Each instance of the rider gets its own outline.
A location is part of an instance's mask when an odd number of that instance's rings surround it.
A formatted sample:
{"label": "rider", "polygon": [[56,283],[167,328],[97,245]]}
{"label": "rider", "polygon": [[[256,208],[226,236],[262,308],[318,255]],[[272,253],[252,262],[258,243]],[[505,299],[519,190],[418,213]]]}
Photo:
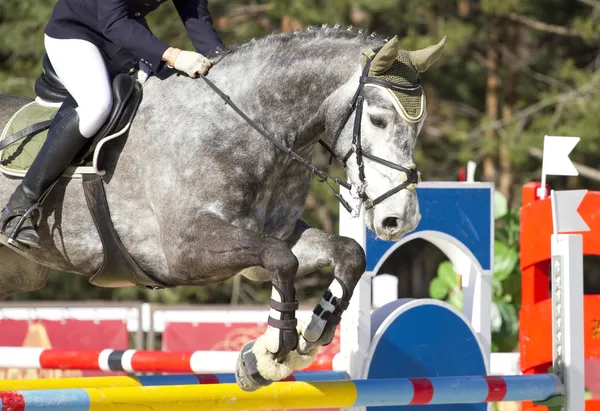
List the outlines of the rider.
{"label": "rider", "polygon": [[[157,72],[165,64],[194,78],[205,75],[213,64],[205,56],[224,48],[222,41],[213,26],[206,0],[172,0],[197,52],[181,50],[170,46],[155,36],[148,27],[145,16],[168,0],[58,0],[45,31],[44,37],[46,53],[61,82],[77,103],[77,108],[62,110],[53,120],[45,143],[22,181],[3,210],[0,219],[0,231],[11,237],[18,222],[31,206],[37,204],[44,193],[60,176],[75,157],[106,121],[112,109],[112,91],[106,62],[123,49],[134,55],[152,71]],[[32,216],[27,216],[15,239],[20,243],[39,248],[40,240]]]}

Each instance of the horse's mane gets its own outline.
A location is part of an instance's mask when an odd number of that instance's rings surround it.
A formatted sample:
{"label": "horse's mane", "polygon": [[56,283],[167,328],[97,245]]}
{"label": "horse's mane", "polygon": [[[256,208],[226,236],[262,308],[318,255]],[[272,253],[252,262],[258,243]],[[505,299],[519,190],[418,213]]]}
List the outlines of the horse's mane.
{"label": "horse's mane", "polygon": [[253,49],[272,46],[287,45],[294,43],[300,44],[316,40],[349,40],[361,45],[368,45],[381,43],[387,41],[386,38],[375,33],[369,33],[363,30],[356,30],[351,27],[345,29],[338,25],[334,26],[323,25],[319,27],[312,26],[299,30],[291,32],[274,32],[262,38],[254,38],[247,42],[242,44],[233,45],[229,48],[239,54]]}

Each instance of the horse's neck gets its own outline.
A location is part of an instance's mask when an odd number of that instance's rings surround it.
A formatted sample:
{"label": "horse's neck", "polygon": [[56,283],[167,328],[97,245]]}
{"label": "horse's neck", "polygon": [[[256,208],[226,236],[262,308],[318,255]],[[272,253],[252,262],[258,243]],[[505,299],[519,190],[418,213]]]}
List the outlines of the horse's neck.
{"label": "horse's neck", "polygon": [[257,119],[272,135],[281,140],[289,147],[302,148],[308,151],[319,140],[319,134],[325,131],[324,117],[322,111],[323,103],[348,82],[359,66],[360,47],[355,44],[350,49],[341,47],[334,53],[322,55],[322,47],[305,47],[301,50],[277,50],[270,52],[262,51],[253,56],[240,56],[237,60],[233,59],[228,68],[230,80],[244,69],[244,86],[240,88],[236,99],[252,112],[252,118]]}
{"label": "horse's neck", "polygon": [[[344,102],[350,99],[358,84],[354,78],[359,68],[361,51],[370,46],[356,40],[340,39],[313,40],[305,43],[262,45],[239,50],[225,57],[219,64],[212,68],[208,78],[230,97],[235,104],[262,128],[285,145],[306,157],[326,129],[324,110],[324,103],[333,101],[332,107],[339,107],[333,115],[343,117],[348,107]],[[196,147],[185,152],[193,159],[203,150],[202,146],[224,146],[227,135],[247,139],[239,131],[241,119],[225,107],[220,97],[204,84],[173,76],[165,81],[153,81],[146,86],[145,94],[150,97],[144,111],[147,115],[146,121],[153,123],[151,127],[162,135],[173,135],[168,127],[179,129],[176,146]],[[190,124],[190,119],[204,117],[211,120],[196,123],[193,128],[182,125]],[[350,92],[340,94],[339,90],[349,83],[351,87]],[[165,119],[178,119],[179,124],[174,125]],[[207,145],[197,144],[199,135]],[[150,138],[149,133],[145,133],[141,140]]]}

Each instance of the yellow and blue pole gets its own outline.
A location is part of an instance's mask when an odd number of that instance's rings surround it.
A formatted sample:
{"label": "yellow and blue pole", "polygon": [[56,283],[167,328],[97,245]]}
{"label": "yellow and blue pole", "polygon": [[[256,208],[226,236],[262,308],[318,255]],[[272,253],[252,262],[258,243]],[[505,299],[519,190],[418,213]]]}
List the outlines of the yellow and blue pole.
{"label": "yellow and blue pole", "polygon": [[532,400],[541,401],[564,394],[564,387],[556,375],[541,375],[453,377],[421,378],[406,378],[367,380],[314,382],[279,382],[250,393],[242,391],[236,384],[104,388],[71,389],[0,392],[1,410],[6,411],[95,411],[146,411],[152,409],[186,411],[235,411],[242,410],[338,408],[415,405],[453,404]]}
{"label": "yellow and blue pole", "polygon": [[[233,373],[221,373],[217,374],[184,374],[166,375],[89,377],[25,380],[0,380],[0,391],[37,390],[62,389],[89,388],[104,388],[176,385],[221,384],[235,383],[235,377]],[[301,371],[292,374],[283,381],[323,381],[348,380],[350,376],[346,372],[332,371]]]}

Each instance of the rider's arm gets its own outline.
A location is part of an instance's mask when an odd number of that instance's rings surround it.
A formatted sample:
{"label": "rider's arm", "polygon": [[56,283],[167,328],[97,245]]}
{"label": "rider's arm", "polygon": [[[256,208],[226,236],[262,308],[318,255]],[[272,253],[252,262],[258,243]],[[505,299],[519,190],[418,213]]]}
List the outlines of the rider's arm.
{"label": "rider's arm", "polygon": [[103,0],[98,2],[98,19],[103,35],[116,44],[139,56],[151,69],[157,71],[160,67],[161,61],[167,61],[164,56],[169,48],[169,46],[157,37],[142,24],[133,18],[128,17],[128,0]]}
{"label": "rider's arm", "polygon": [[221,39],[214,27],[208,8],[208,0],[172,0],[196,50],[203,55],[207,55],[219,48],[224,47]]}

